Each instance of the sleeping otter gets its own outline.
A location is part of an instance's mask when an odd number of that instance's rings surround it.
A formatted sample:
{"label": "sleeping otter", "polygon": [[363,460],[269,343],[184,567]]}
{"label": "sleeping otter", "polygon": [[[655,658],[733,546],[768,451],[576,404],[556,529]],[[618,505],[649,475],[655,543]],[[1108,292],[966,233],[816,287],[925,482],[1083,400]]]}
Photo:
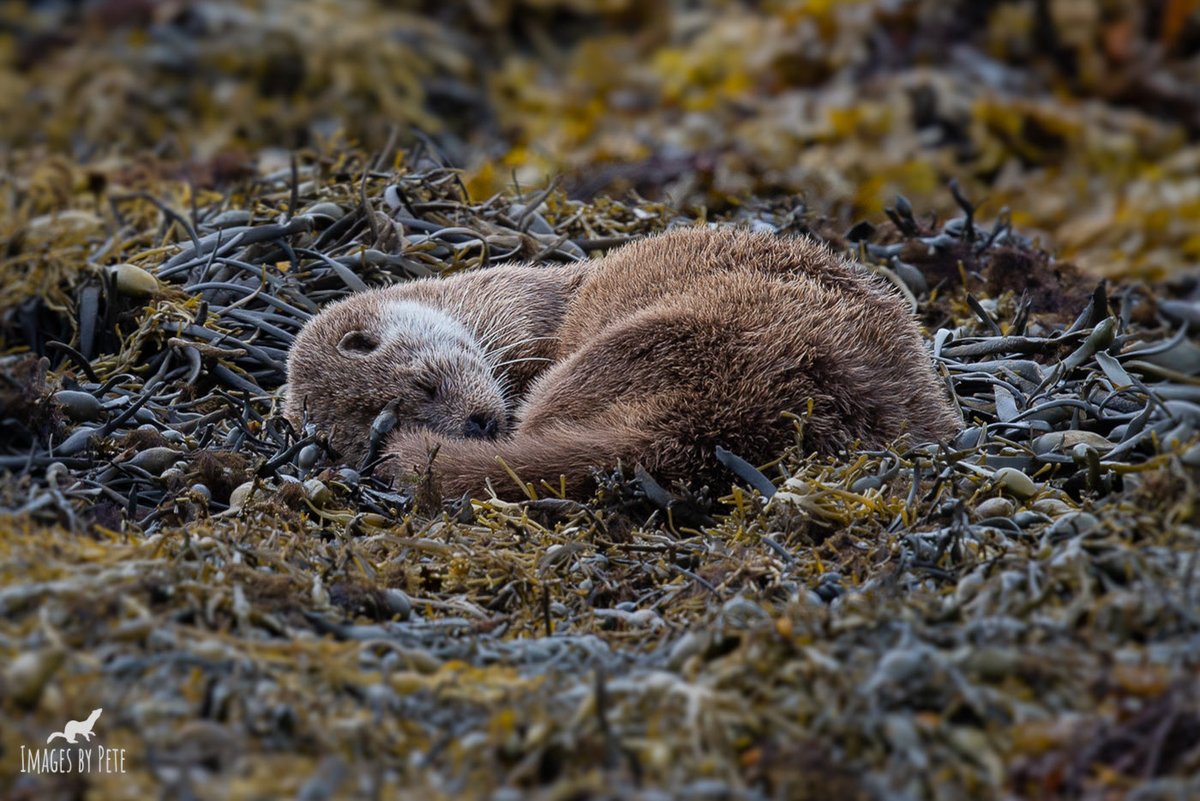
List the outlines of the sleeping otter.
{"label": "sleeping otter", "polygon": [[444,493],[481,495],[490,488],[502,497],[524,497],[505,467],[527,482],[543,481],[576,497],[590,493],[595,468],[640,464],[660,482],[699,479],[729,483],[714,454],[720,445],[754,463],[769,462],[795,441],[798,418],[803,448],[828,454],[853,443],[875,448],[906,434],[917,441],[947,439],[961,428],[961,420],[934,371],[918,329],[901,299],[883,282],[814,241],[725,229],[692,228],[632,243],[594,261],[554,267],[501,266],[443,279],[427,279],[355,295],[327,309],[307,324],[290,352],[287,414],[297,420],[305,410],[349,459],[362,457],[371,420],[393,398],[401,425],[387,440],[384,471],[402,478],[425,466],[436,445],[433,471]]}

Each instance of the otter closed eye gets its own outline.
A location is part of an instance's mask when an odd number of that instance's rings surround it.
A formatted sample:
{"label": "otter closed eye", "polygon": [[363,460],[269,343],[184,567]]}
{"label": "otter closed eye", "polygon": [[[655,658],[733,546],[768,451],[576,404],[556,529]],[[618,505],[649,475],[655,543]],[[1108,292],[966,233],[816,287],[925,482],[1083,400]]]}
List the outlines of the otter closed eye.
{"label": "otter closed eye", "polygon": [[414,384],[417,388],[425,393],[427,399],[432,400],[436,399],[438,392],[439,383],[434,377],[427,375],[418,375],[414,380]]}

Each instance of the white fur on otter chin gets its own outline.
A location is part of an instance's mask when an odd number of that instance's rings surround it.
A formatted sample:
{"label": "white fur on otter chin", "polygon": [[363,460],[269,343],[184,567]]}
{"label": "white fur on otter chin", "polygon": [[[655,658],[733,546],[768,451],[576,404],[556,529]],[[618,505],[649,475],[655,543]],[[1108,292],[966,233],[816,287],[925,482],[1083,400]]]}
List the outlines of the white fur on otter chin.
{"label": "white fur on otter chin", "polygon": [[384,341],[411,340],[422,343],[455,341],[471,348],[478,347],[473,335],[465,326],[440,310],[421,303],[409,300],[392,300],[385,303],[381,313],[382,333]]}

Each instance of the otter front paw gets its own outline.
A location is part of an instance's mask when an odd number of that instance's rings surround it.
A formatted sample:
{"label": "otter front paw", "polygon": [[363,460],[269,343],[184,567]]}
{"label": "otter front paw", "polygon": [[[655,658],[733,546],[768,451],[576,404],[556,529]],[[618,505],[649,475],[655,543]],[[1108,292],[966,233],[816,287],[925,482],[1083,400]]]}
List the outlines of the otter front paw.
{"label": "otter front paw", "polygon": [[394,431],[386,440],[381,454],[384,458],[379,469],[382,474],[403,480],[418,480],[422,477],[428,475],[438,452],[446,444],[446,438],[434,432],[426,429]]}

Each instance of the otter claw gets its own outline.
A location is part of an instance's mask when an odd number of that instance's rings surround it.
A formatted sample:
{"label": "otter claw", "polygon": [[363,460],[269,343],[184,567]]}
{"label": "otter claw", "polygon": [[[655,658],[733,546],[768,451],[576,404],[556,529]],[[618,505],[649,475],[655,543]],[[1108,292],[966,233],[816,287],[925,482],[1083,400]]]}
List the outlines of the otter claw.
{"label": "otter claw", "polygon": [[400,399],[394,399],[386,405],[374,419],[370,429],[367,452],[361,464],[365,467],[375,461],[384,437],[396,427],[398,420],[396,412]]}

